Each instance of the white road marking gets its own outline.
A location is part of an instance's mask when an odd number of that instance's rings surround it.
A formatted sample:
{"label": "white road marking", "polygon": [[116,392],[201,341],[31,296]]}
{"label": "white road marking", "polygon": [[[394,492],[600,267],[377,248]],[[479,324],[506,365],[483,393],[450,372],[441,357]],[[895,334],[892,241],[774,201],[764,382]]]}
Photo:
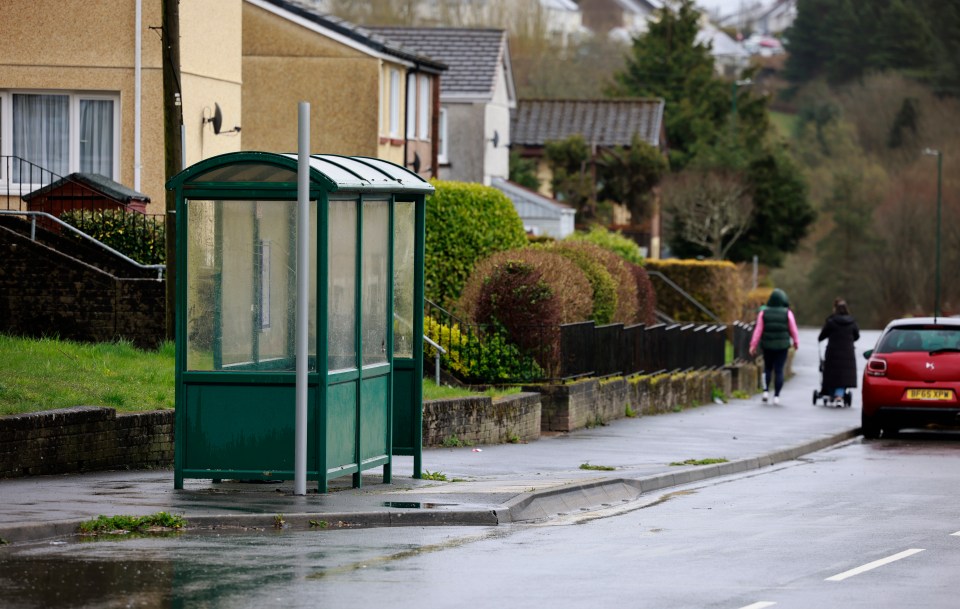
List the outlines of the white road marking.
{"label": "white road marking", "polygon": [[841,581],[846,579],[863,573],[879,567],[916,554],[925,550],[923,549],[909,549],[896,554],[861,566],[833,576],[826,578],[826,581]]}
{"label": "white road marking", "polygon": [[960,536],[960,531],[957,532],[953,533],[952,532],[951,536]]}
{"label": "white road marking", "polygon": [[760,601],[741,608],[742,609],[765,609],[773,606],[777,604],[776,602],[764,601]]}

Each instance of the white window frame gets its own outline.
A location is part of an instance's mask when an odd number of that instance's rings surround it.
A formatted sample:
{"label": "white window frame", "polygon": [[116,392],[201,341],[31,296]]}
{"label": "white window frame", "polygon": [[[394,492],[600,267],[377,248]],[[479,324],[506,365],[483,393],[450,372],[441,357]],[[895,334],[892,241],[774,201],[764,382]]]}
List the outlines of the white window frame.
{"label": "white window frame", "polygon": [[430,138],[430,119],[431,97],[431,79],[426,76],[421,76],[419,82],[419,101],[418,138],[427,142]]}
{"label": "white window frame", "polygon": [[406,90],[406,139],[411,140],[416,137],[417,129],[417,78],[416,74],[410,73],[406,80],[407,85]]}
{"label": "white window frame", "polygon": [[390,68],[389,73],[390,77],[389,120],[389,134],[391,138],[395,138],[399,137],[400,129],[399,125],[400,121],[400,72],[395,68]]}
{"label": "white window frame", "polygon": [[438,158],[438,164],[445,165],[449,163],[448,156],[448,133],[447,108],[441,107],[439,111],[439,127]]}
{"label": "white window frame", "polygon": [[[113,101],[113,151],[112,176],[106,176],[119,183],[121,150],[120,123],[121,106],[119,93],[94,92],[65,90],[7,89],[0,91],[0,155],[13,156],[13,96],[21,94],[26,95],[65,95],[69,97],[69,135],[67,173],[80,172],[80,100],[105,101]],[[5,162],[0,169],[0,182],[6,183],[8,179]],[[21,187],[39,187],[39,184],[22,184]]]}

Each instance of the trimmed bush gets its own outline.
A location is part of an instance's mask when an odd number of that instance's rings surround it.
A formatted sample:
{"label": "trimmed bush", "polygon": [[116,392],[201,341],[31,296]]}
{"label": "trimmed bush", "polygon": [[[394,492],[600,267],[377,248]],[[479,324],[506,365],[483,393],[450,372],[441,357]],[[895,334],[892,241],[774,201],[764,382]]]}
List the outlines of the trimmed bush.
{"label": "trimmed bush", "polygon": [[631,264],[630,268],[634,276],[637,289],[638,307],[636,322],[648,325],[652,325],[656,323],[656,317],[655,313],[657,305],[656,293],[647,271],[641,265]]}
{"label": "trimmed bush", "polygon": [[[424,321],[426,335],[448,351],[441,355],[441,365],[461,379],[470,382],[493,383],[512,381],[529,381],[538,380],[543,377],[543,371],[531,357],[523,355],[517,346],[511,343],[501,332],[490,332],[479,338],[467,332],[462,332],[458,325],[448,326],[428,316]],[[431,360],[436,356],[436,350],[428,344],[424,352],[426,359]]]}
{"label": "trimmed bush", "polygon": [[[537,314],[538,324],[553,325],[583,321],[590,318],[593,307],[590,283],[583,272],[571,261],[548,248],[525,248],[496,253],[479,262],[465,285],[456,309],[460,316],[475,322],[488,323],[476,315],[484,293],[488,291],[486,285],[496,268],[510,262],[525,263],[532,268],[526,275],[528,281],[532,280],[534,270],[538,271],[537,280],[542,279],[550,289],[550,298],[557,300],[557,306],[535,305],[529,304],[526,308],[535,307],[533,312]],[[506,279],[507,275],[501,275],[500,279]]]}
{"label": "trimmed bush", "polygon": [[534,357],[541,367],[551,375],[559,369],[560,324],[589,320],[593,308],[590,284],[585,275],[573,262],[548,248],[531,248],[497,253],[478,264],[465,287],[460,309],[474,321],[505,333],[527,355]]}
{"label": "trimmed bush", "polygon": [[582,241],[566,241],[557,246],[579,250],[584,252],[603,266],[613,280],[616,291],[616,298],[614,312],[610,321],[628,324],[636,322],[638,307],[638,301],[635,277],[630,269],[630,264],[614,253],[590,242]]}
{"label": "trimmed bush", "polygon": [[617,306],[617,288],[612,277],[603,264],[594,258],[589,251],[572,242],[567,243],[559,242],[551,249],[574,262],[585,274],[592,287],[593,307],[593,319],[599,326],[612,322]]}
{"label": "trimmed bush", "polygon": [[429,199],[426,206],[425,251],[425,293],[427,298],[447,308],[457,300],[477,261],[496,252],[526,246],[527,240],[523,225],[511,201],[498,190],[478,184],[446,181],[433,181],[436,191]]}
{"label": "trimmed bush", "polygon": [[165,229],[163,220],[136,212],[121,210],[108,210],[94,211],[72,210],[61,214],[59,219],[142,264],[165,264]]}
{"label": "trimmed bush", "polygon": [[620,231],[612,232],[601,226],[593,225],[588,232],[579,231],[567,237],[568,241],[587,241],[616,254],[625,260],[635,264],[641,264],[645,261],[640,248],[635,241],[623,235]]}
{"label": "trimmed bush", "polygon": [[[742,309],[742,298],[739,275],[736,266],[728,261],[672,260],[648,260],[644,266],[650,271],[659,271],[680,287],[726,324],[737,319]],[[656,290],[656,298],[659,309],[677,321],[713,323],[713,320],[675,290],[655,276],[651,278]]]}

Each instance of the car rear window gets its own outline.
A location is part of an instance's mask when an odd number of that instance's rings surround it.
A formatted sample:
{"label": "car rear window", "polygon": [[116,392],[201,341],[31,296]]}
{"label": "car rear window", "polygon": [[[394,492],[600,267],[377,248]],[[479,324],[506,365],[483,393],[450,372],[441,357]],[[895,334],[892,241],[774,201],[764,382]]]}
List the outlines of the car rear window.
{"label": "car rear window", "polygon": [[940,349],[960,349],[960,326],[928,326],[900,326],[892,328],[884,335],[876,349],[876,353],[891,353],[913,351],[934,351]]}

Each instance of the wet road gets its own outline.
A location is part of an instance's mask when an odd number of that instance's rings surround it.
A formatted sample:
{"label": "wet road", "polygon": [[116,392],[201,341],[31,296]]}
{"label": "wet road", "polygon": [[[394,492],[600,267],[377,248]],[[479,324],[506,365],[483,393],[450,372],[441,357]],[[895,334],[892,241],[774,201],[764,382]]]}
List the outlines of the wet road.
{"label": "wet road", "polygon": [[87,542],[0,549],[0,589],[4,589],[3,606],[18,607],[418,607],[594,607],[615,606],[671,608],[956,607],[954,581],[960,565],[960,474],[954,466],[960,454],[960,433],[908,433],[894,439],[865,442],[858,440],[773,468],[676,489],[607,512],[581,513],[538,524],[520,524],[490,528],[400,528],[301,532],[269,531]]}

